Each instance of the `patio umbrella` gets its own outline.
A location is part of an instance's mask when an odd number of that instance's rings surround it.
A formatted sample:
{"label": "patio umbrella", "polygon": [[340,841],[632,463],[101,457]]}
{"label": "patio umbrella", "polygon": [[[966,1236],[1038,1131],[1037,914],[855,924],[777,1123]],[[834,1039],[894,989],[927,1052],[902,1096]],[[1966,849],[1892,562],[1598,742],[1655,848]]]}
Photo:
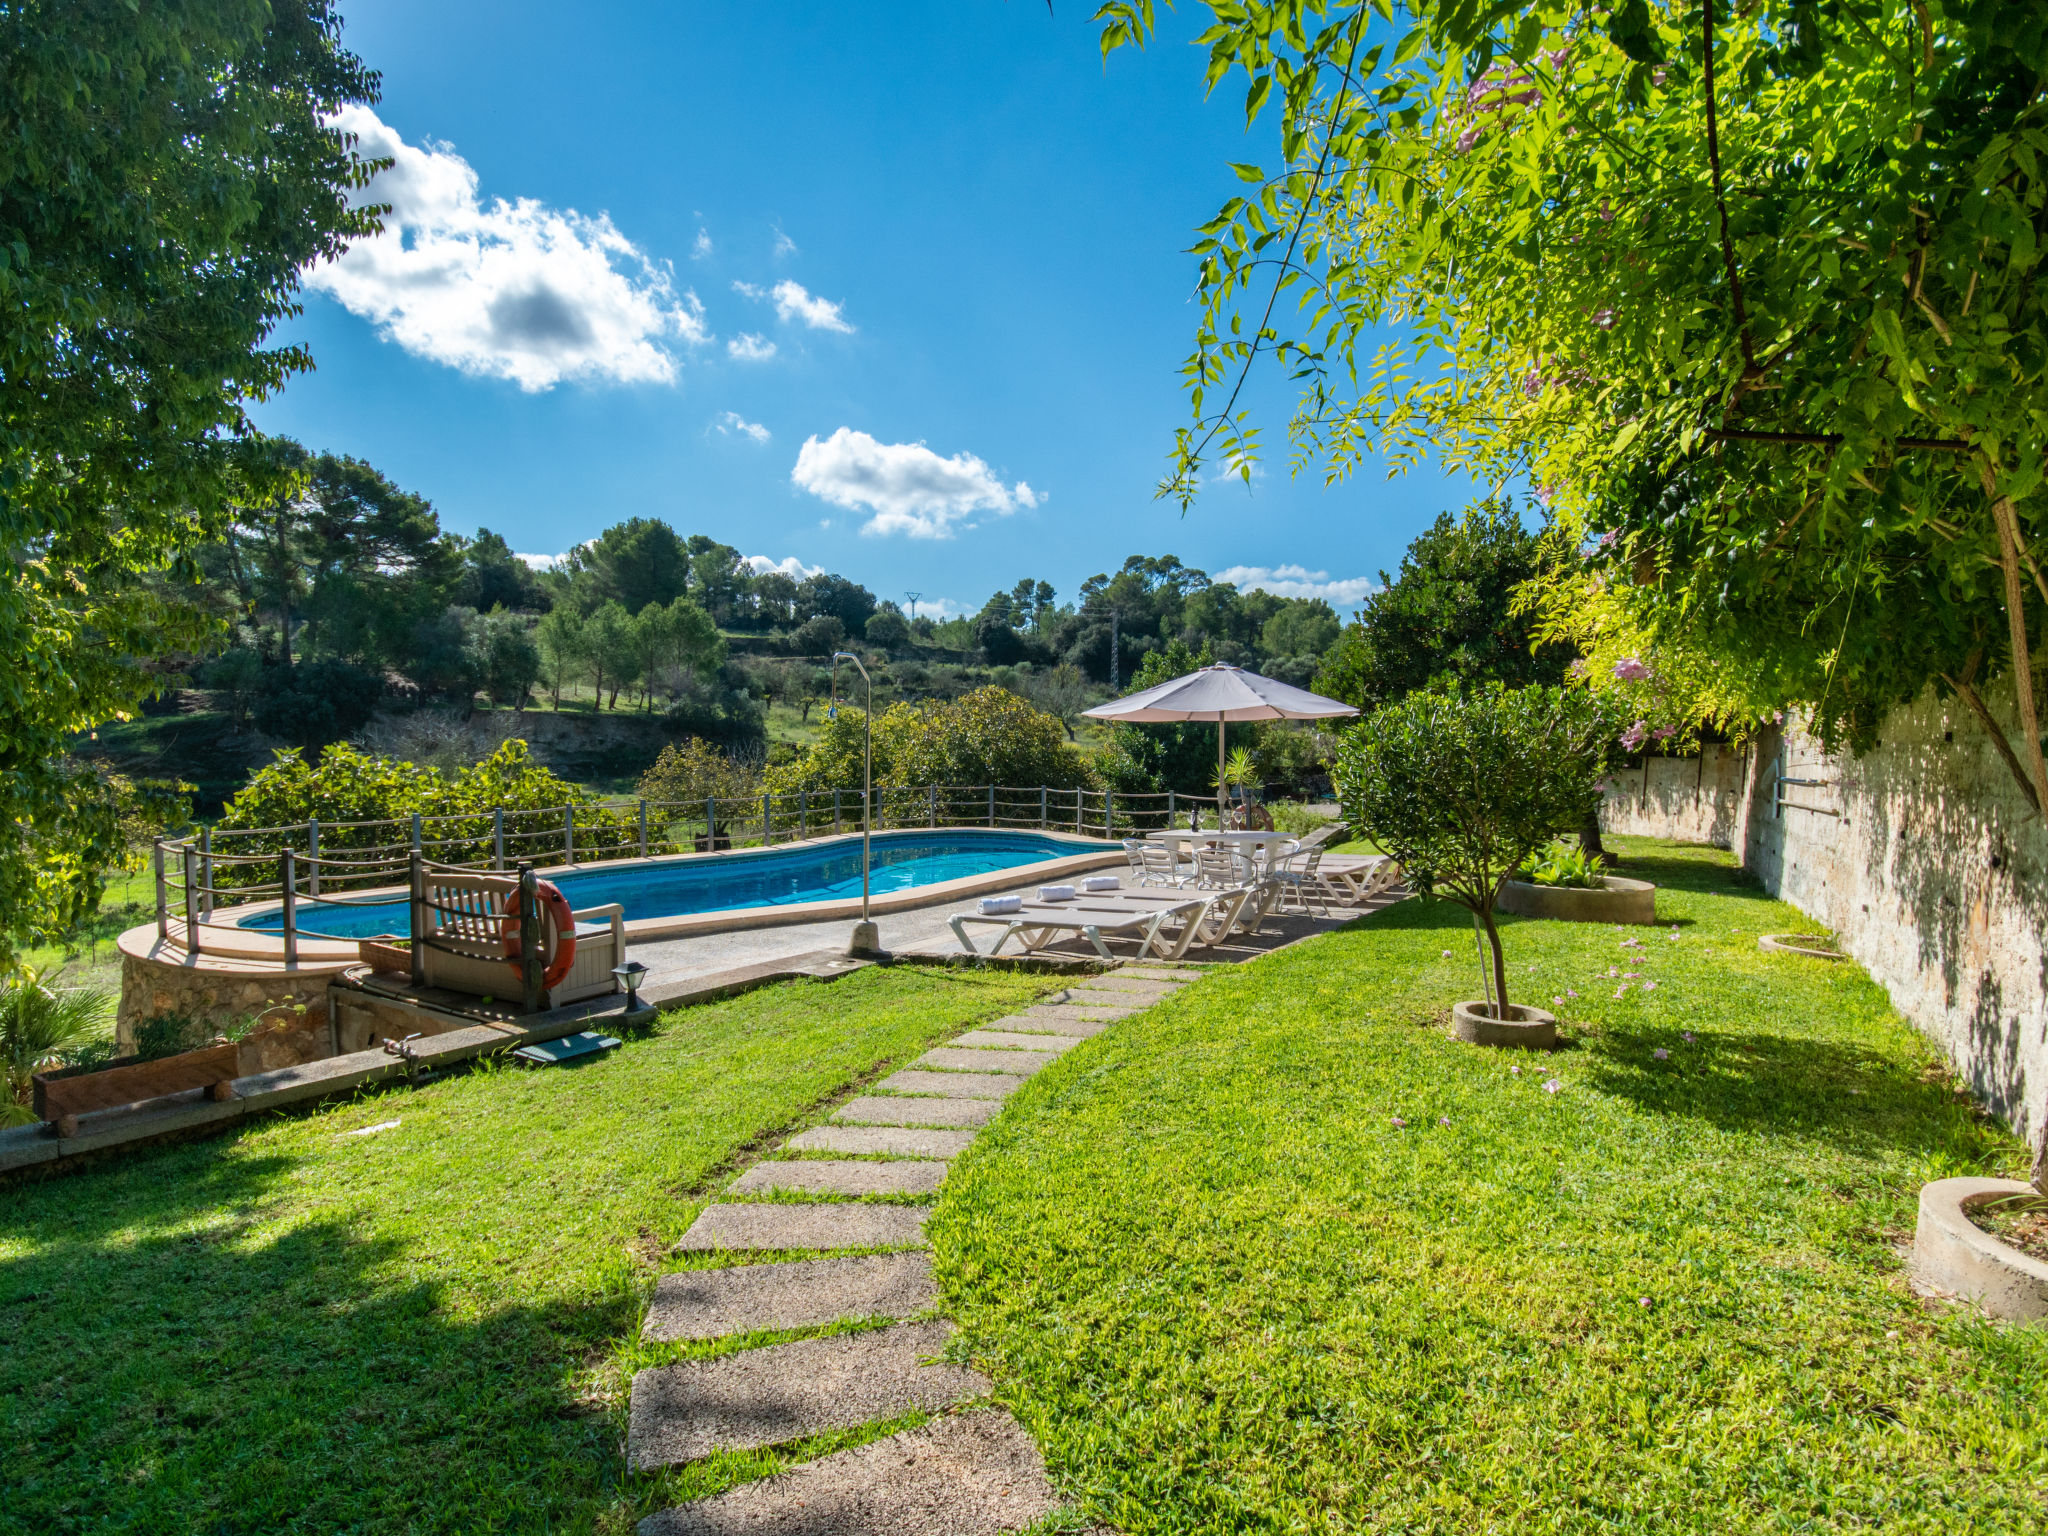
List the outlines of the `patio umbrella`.
{"label": "patio umbrella", "polygon": [[1329,719],[1358,715],[1357,708],[1232,666],[1217,664],[1083,712],[1097,719],[1139,722],[1183,722],[1215,720],[1218,731],[1218,791],[1219,825],[1228,799],[1224,781],[1226,723],[1280,719]]}

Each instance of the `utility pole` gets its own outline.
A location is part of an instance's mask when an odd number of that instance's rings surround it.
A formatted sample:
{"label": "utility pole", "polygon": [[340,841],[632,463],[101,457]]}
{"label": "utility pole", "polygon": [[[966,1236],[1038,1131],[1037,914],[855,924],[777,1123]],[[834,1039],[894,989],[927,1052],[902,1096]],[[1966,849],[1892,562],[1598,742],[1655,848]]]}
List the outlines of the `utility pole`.
{"label": "utility pole", "polygon": [[917,591],[907,591],[906,596],[910,606],[910,620],[914,621],[916,617],[916,604],[924,594]]}

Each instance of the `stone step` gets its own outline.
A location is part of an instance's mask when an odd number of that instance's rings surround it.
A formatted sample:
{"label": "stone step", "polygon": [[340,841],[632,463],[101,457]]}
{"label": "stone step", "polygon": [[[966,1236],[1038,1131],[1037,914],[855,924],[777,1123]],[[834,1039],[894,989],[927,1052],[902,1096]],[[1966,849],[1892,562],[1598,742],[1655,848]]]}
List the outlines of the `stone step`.
{"label": "stone step", "polygon": [[813,1461],[708,1499],[659,1512],[639,1523],[639,1536],[932,1536],[991,1536],[1020,1531],[1060,1511],[1064,1506],[1048,1480],[1041,1455],[1028,1434],[1002,1409],[983,1409],[944,1416],[919,1427]]}
{"label": "stone step", "polygon": [[914,1129],[889,1127],[826,1126],[818,1126],[786,1142],[786,1150],[854,1155],[881,1155],[922,1159],[949,1159],[965,1150],[977,1134],[971,1130]]}
{"label": "stone step", "polygon": [[676,1251],[750,1251],[827,1250],[856,1247],[902,1247],[923,1245],[923,1226],[927,1213],[923,1208],[877,1204],[743,1204],[717,1203],[706,1207],[677,1244]]}
{"label": "stone step", "polygon": [[834,1114],[834,1122],[860,1125],[974,1127],[985,1125],[1002,1110],[1002,1102],[993,1100],[933,1097],[863,1096],[849,1101]]}
{"label": "stone step", "polygon": [[1134,1007],[1118,1007],[1056,1003],[1044,1003],[1028,1006],[1024,1011],[1024,1017],[1066,1020],[1083,1020],[1106,1023],[1126,1017],[1141,1010]]}
{"label": "stone step", "polygon": [[1159,997],[1145,997],[1141,999],[1134,995],[1087,989],[1070,989],[1066,995],[1067,1005],[1091,1010],[1106,1009],[1117,1011],[1121,1017],[1139,1011],[1169,994],[1162,993]]}
{"label": "stone step", "polygon": [[875,1083],[875,1091],[914,1094],[930,1094],[946,1097],[1002,1099],[1022,1086],[1022,1079],[1010,1074],[989,1073],[928,1072],[907,1069]]}
{"label": "stone step", "polygon": [[1111,1027],[1111,1022],[1082,1015],[1058,1016],[1058,1010],[1039,1010],[1030,1015],[1005,1016],[994,1021],[987,1027],[994,1029],[1052,1034],[1082,1038],[1090,1038]]}
{"label": "stone step", "polygon": [[1108,982],[1120,979],[1138,979],[1168,982],[1178,985],[1184,985],[1197,979],[1203,974],[1200,970],[1170,967],[1161,965],[1126,965],[1095,980]]}
{"label": "stone step", "polygon": [[783,1190],[854,1197],[869,1195],[922,1195],[934,1192],[944,1180],[948,1165],[943,1162],[794,1160],[765,1162],[754,1165],[729,1187],[728,1194],[756,1194]]}
{"label": "stone step", "polygon": [[936,1297],[927,1254],[899,1253],[679,1272],[661,1276],[643,1328],[643,1338],[655,1343],[716,1338],[756,1330],[796,1329],[873,1316],[908,1318],[932,1306]]}
{"label": "stone step", "polygon": [[987,1049],[1019,1049],[1059,1053],[1081,1043],[1081,1038],[1049,1034],[977,1029],[965,1033],[948,1042],[948,1046]]}
{"label": "stone step", "polygon": [[934,1410],[990,1392],[988,1379],[967,1367],[925,1362],[940,1353],[950,1335],[949,1323],[901,1323],[878,1331],[794,1342],[703,1361],[642,1370],[633,1377],[627,1449],[629,1466],[641,1472],[697,1460],[714,1452],[778,1444],[923,1409]]}
{"label": "stone step", "polygon": [[985,1072],[993,1071],[1024,1076],[1031,1075],[1056,1058],[1055,1053],[1010,1050],[996,1051],[939,1047],[926,1052],[914,1061],[913,1066],[934,1069]]}
{"label": "stone step", "polygon": [[1070,990],[1115,993],[1126,993],[1153,998],[1170,994],[1186,983],[1179,979],[1165,980],[1136,975],[1126,971],[1117,971],[1076,981]]}

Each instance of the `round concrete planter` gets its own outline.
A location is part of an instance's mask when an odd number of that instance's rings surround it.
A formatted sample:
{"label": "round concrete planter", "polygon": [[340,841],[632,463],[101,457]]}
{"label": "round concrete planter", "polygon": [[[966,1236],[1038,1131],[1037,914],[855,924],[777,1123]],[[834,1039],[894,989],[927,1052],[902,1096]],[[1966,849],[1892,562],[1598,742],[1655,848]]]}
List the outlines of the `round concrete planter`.
{"label": "round concrete planter", "polygon": [[1532,1007],[1510,1004],[1511,1018],[1503,1020],[1492,1016],[1489,1004],[1474,1001],[1454,1004],[1452,1032],[1457,1039],[1484,1046],[1530,1049],[1552,1049],[1557,1044],[1556,1021],[1551,1013]]}
{"label": "round concrete planter", "polygon": [[2022,1181],[1967,1177],[1938,1180],[1922,1187],[1912,1262],[1913,1276],[1923,1285],[1975,1301],[1992,1317],[2020,1321],[2048,1318],[2048,1264],[2023,1253],[1974,1225],[1968,1210],[2004,1196],[2033,1193],[2032,1186]]}
{"label": "round concrete planter", "polygon": [[1655,924],[1655,885],[1609,874],[1599,888],[1586,889],[1538,885],[1510,879],[1501,886],[1495,907],[1498,911],[1519,916],[1566,921],[1635,924]]}
{"label": "round concrete planter", "polygon": [[1761,935],[1758,941],[1759,949],[1768,953],[1796,955],[1807,958],[1831,961],[1845,960],[1849,957],[1839,951],[1814,947],[1810,936],[1800,935]]}

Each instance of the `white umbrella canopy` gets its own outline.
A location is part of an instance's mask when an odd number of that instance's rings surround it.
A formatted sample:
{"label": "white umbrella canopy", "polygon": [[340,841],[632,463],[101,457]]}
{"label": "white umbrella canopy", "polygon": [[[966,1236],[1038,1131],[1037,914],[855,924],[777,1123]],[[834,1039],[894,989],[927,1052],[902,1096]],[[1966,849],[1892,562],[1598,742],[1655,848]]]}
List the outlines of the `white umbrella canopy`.
{"label": "white umbrella canopy", "polygon": [[1284,719],[1331,719],[1358,715],[1357,708],[1230,665],[1217,664],[1083,712],[1088,717],[1108,720],[1155,723],[1215,720],[1218,727],[1218,803],[1219,820],[1228,801],[1223,781],[1226,723]]}

